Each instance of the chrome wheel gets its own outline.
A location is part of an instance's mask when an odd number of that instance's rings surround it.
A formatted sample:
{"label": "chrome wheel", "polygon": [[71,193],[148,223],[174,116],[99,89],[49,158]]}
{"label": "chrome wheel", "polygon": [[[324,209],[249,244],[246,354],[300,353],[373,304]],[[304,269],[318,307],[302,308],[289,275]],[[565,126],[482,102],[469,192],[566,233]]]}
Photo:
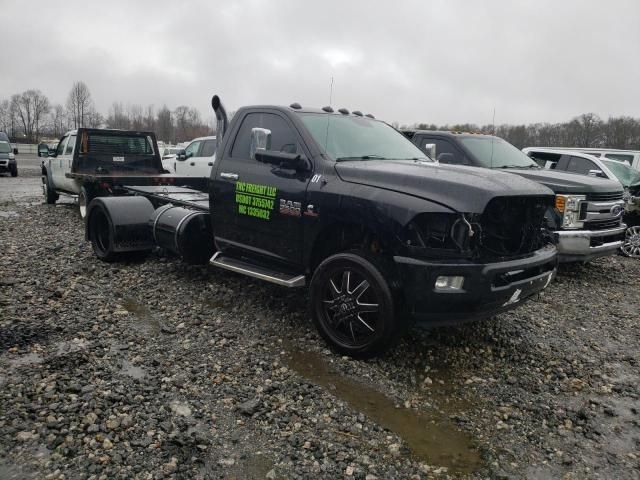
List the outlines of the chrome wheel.
{"label": "chrome wheel", "polygon": [[621,248],[622,253],[626,256],[634,258],[640,258],[640,226],[629,227],[626,231],[623,245]]}
{"label": "chrome wheel", "polygon": [[87,199],[86,192],[84,188],[82,188],[78,196],[78,199],[79,211],[81,219],[85,219],[86,218],[87,208]]}

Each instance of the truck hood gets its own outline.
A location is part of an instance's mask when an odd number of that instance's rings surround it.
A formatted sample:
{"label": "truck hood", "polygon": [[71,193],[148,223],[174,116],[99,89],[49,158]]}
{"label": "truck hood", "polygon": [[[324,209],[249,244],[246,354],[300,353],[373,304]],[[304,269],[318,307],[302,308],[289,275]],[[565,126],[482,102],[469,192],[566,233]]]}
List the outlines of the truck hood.
{"label": "truck hood", "polygon": [[618,182],[607,179],[558,171],[543,169],[508,169],[509,172],[520,175],[531,180],[538,182],[548,187],[556,193],[560,194],[583,193],[604,193],[622,191],[621,185]]}
{"label": "truck hood", "polygon": [[552,195],[548,188],[519,176],[482,168],[438,164],[429,162],[406,160],[366,160],[364,161],[351,161],[336,163],[337,174],[344,181],[398,192],[435,202],[460,212],[475,213],[482,213],[490,200],[495,197],[516,196]]}

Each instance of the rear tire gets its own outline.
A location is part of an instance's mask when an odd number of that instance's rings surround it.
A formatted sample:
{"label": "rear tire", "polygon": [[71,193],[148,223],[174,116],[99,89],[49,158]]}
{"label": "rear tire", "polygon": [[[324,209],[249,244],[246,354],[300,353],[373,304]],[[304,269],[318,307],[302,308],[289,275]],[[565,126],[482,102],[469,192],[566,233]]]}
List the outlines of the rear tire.
{"label": "rear tire", "polygon": [[43,173],[42,177],[43,189],[44,199],[47,204],[54,204],[58,200],[59,196],[52,187],[47,174]]}
{"label": "rear tire", "polygon": [[89,187],[82,186],[78,195],[79,214],[82,220],[86,219],[87,212],[87,208],[91,201],[95,196],[93,193],[93,189]]}
{"label": "rear tire", "polygon": [[316,269],[310,283],[311,313],[313,321],[320,334],[333,349],[340,353],[359,358],[367,358],[379,355],[386,351],[404,330],[405,323],[402,317],[396,314],[399,309],[398,295],[394,295],[390,282],[393,277],[384,260],[362,252],[337,253],[325,259]]}

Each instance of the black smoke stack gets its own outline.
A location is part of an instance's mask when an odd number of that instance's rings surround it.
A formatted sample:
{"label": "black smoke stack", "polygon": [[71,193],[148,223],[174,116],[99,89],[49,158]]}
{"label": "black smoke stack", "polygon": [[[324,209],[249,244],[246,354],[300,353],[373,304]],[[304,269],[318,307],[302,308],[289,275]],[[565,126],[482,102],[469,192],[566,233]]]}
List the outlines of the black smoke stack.
{"label": "black smoke stack", "polygon": [[218,152],[218,149],[222,143],[223,136],[227,129],[228,125],[228,119],[226,111],[218,95],[214,95],[211,101],[212,107],[215,113],[217,121],[216,128],[216,152]]}

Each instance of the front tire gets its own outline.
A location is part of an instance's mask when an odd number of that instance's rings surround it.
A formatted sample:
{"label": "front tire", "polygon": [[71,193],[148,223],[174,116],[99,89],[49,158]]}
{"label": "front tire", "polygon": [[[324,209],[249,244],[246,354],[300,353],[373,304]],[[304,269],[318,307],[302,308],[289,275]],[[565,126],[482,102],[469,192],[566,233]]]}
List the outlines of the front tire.
{"label": "front tire", "polygon": [[385,276],[392,277],[382,260],[359,252],[334,254],[323,261],[315,271],[310,285],[311,311],[313,321],[320,334],[331,347],[339,353],[361,358],[366,358],[379,355],[389,348],[403,330],[401,317],[396,315],[397,305],[393,292]]}
{"label": "front tire", "polygon": [[628,228],[625,233],[625,237],[623,245],[619,248],[625,256],[633,258],[640,258],[640,225],[636,225]]}
{"label": "front tire", "polygon": [[54,204],[58,200],[59,196],[52,187],[47,174],[43,172],[42,178],[44,199],[47,204]]}
{"label": "front tire", "polygon": [[10,172],[12,178],[13,177],[17,177],[18,175],[18,173],[17,166],[13,168],[12,168]]}

